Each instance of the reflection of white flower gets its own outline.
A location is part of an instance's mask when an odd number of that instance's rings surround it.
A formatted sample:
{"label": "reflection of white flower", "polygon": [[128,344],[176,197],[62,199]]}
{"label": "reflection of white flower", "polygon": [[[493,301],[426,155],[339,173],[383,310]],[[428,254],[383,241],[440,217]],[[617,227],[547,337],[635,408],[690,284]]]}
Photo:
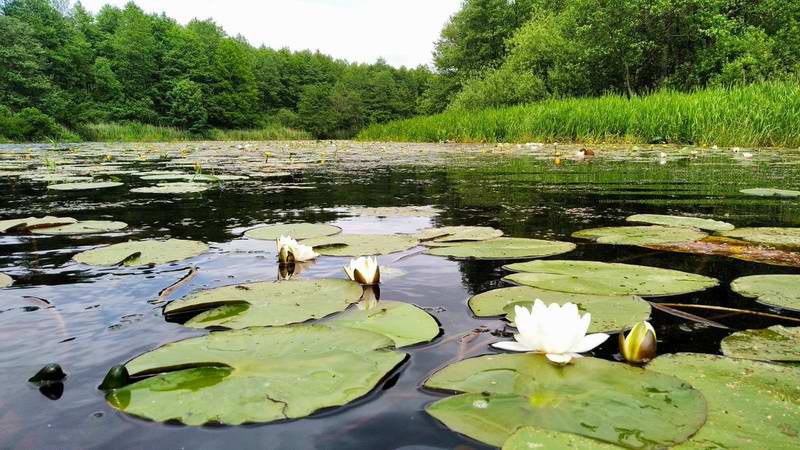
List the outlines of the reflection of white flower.
{"label": "reflection of white flower", "polygon": [[301,262],[313,260],[320,255],[314,252],[312,247],[306,245],[300,244],[295,240],[288,236],[280,236],[280,238],[275,241],[278,248],[278,258],[281,263],[294,262]]}
{"label": "reflection of white flower", "polygon": [[379,269],[377,258],[373,257],[360,257],[357,259],[351,259],[351,260],[348,266],[344,266],[344,270],[350,280],[352,280],[364,285],[376,285],[380,283],[380,267]]}
{"label": "reflection of white flower", "polygon": [[515,322],[519,333],[514,335],[516,341],[507,341],[491,344],[496,348],[513,351],[544,353],[549,360],[561,364],[569,363],[573,358],[580,357],[580,353],[587,352],[598,346],[608,339],[609,335],[602,333],[585,335],[591,322],[591,316],[588,312],[581,317],[576,305],[572,303],[567,303],[562,306],[555,302],[548,307],[541,300],[536,299],[532,310],[519,306],[515,306]]}

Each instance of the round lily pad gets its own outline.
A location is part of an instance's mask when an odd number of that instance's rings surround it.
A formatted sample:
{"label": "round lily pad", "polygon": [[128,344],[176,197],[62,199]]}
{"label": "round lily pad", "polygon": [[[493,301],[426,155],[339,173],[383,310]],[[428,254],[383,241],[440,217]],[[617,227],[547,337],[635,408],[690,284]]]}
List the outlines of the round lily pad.
{"label": "round lily pad", "polygon": [[741,193],[752,196],[765,197],[771,197],[794,198],[800,197],[800,191],[795,190],[791,190],[768,188],[753,188],[751,189],[745,189],[740,191]]}
{"label": "round lily pad", "polygon": [[362,287],[357,283],[340,279],[305,280],[257,283],[227,286],[193,293],[166,306],[164,312],[166,316],[189,313],[199,313],[184,324],[192,328],[221,327],[239,329],[254,326],[276,326],[302,322],[313,319],[318,319],[345,309],[351,304],[359,301],[362,293]]}
{"label": "round lily pad", "polygon": [[428,206],[407,206],[403,207],[356,207],[350,208],[350,212],[363,216],[386,217],[433,217],[439,214],[441,210]]}
{"label": "round lily pad", "polygon": [[745,297],[754,298],[760,303],[781,308],[785,308],[795,310],[800,310],[800,275],[758,275],[738,278],[731,283],[731,289],[735,292]]}
{"label": "round lily pad", "polygon": [[95,190],[112,188],[121,186],[124,184],[120,182],[80,182],[76,183],[70,183],[56,184],[47,186],[47,189],[61,191],[72,191]]}
{"label": "round lily pad", "polygon": [[9,286],[13,284],[13,280],[10,276],[0,273],[0,288],[4,288]]}
{"label": "round lily pad", "polygon": [[497,238],[475,242],[462,242],[447,246],[430,248],[427,253],[438,256],[445,256],[463,259],[520,259],[546,257],[566,253],[575,249],[575,244],[566,242],[519,238]]}
{"label": "round lily pad", "polygon": [[425,311],[409,303],[385,300],[381,300],[374,306],[367,309],[352,308],[325,324],[333,326],[340,326],[366,330],[386,336],[392,339],[397,348],[428,342],[437,337],[439,333],[439,326],[435,319]]}
{"label": "round lily pad", "polygon": [[130,266],[155,265],[184,260],[201,254],[208,250],[208,245],[197,241],[170,239],[166,241],[149,240],[120,243],[81,252],[72,258],[81,263],[99,266],[112,266],[119,265]]}
{"label": "round lily pad", "polygon": [[702,230],[715,231],[729,231],[735,229],[735,226],[729,223],[710,219],[692,217],[665,215],[645,214],[631,215],[626,219],[628,222],[645,223],[670,227],[687,228],[694,228]]}
{"label": "round lily pad", "polygon": [[611,295],[668,296],[701,291],[718,285],[718,280],[709,277],[673,270],[645,266],[587,261],[543,260],[512,264],[504,267],[508,270],[523,272],[507,276],[503,280],[547,290],[583,294]]}
{"label": "round lily pad", "polygon": [[763,329],[754,329],[733,333],[722,340],[721,347],[723,354],[730,357],[766,361],[787,361],[800,362],[800,327],[785,327],[778,325]]}
{"label": "round lily pad", "polygon": [[775,227],[755,227],[753,228],[741,228],[731,231],[720,233],[724,236],[762,244],[780,246],[788,246],[795,247],[800,246],[800,227],[796,228],[786,227],[787,228]]}
{"label": "round lily pad", "polygon": [[126,228],[127,224],[123,222],[113,221],[82,221],[72,224],[52,227],[32,229],[32,233],[50,235],[65,235],[88,234],[94,234],[120,230]]}
{"label": "round lily pad", "polygon": [[425,244],[445,244],[463,241],[480,241],[497,238],[503,235],[502,231],[490,227],[468,226],[445,226],[447,227],[432,228],[418,231],[414,236]]}
{"label": "round lily pad", "polygon": [[68,217],[60,217],[46,216],[42,218],[32,217],[0,221],[0,233],[6,233],[32,230],[38,228],[53,227],[57,226],[73,224],[77,222],[76,219]]}
{"label": "round lily pad", "polygon": [[113,407],[126,413],[160,422],[177,421],[193,426],[214,423],[237,425],[245,423],[260,423],[305,417],[321,409],[344,405],[366,395],[392,370],[404,360],[407,354],[389,350],[393,342],[385,336],[353,328],[301,325],[288,327],[254,328],[213,333],[169,344],[127,362],[126,367],[131,376],[155,375],[130,385],[109,391],[106,398]]}
{"label": "round lily pad", "polygon": [[249,230],[244,235],[249,238],[264,240],[275,240],[282,236],[289,236],[295,239],[304,239],[322,237],[334,235],[340,233],[341,229],[335,226],[324,224],[300,223],[294,224],[278,224],[265,226]]}
{"label": "round lily pad", "polygon": [[203,192],[209,190],[212,186],[209,184],[204,183],[182,182],[177,182],[173,183],[160,183],[156,186],[137,188],[131,189],[131,192],[149,194],[187,194]]}
{"label": "round lily pad", "polygon": [[78,176],[66,174],[48,174],[44,175],[33,175],[22,178],[28,178],[34,181],[61,183],[90,182],[94,179],[89,176]]}
{"label": "round lily pad", "polygon": [[593,439],[588,438],[575,434],[541,429],[533,427],[523,427],[514,433],[502,446],[502,450],[531,450],[535,449],[552,450],[568,450],[572,449],[579,450],[607,450],[619,449],[617,445],[612,445]]}
{"label": "round lily pad", "polygon": [[419,242],[414,237],[403,235],[373,235],[351,234],[341,234],[333,236],[314,238],[303,240],[301,244],[312,246],[317,253],[329,256],[362,256],[394,253],[407,250],[416,246]]}
{"label": "round lily pad", "polygon": [[603,244],[632,245],[638,245],[659,244],[681,242],[692,242],[705,238],[707,234],[690,228],[672,227],[668,227],[655,225],[653,226],[630,226],[597,228],[578,231],[572,234],[573,237],[587,239]]}
{"label": "round lily pad", "polygon": [[500,446],[518,429],[528,426],[574,434],[630,448],[660,448],[673,446],[686,440],[702,426],[706,418],[706,403],[701,394],[682,380],[623,364],[592,358],[581,358],[566,366],[553,365],[541,354],[504,354],[483,356],[454,363],[434,374],[425,384],[427,388],[463,393],[428,405],[426,411],[453,430],[490,445]]}
{"label": "round lily pad", "polygon": [[681,353],[660,356],[647,365],[647,370],[678,376],[702,392],[708,403],[708,418],[704,427],[680,448],[699,449],[719,448],[734,449],[787,449],[796,447],[800,433],[800,411],[797,401],[800,396],[800,368],[706,354]]}

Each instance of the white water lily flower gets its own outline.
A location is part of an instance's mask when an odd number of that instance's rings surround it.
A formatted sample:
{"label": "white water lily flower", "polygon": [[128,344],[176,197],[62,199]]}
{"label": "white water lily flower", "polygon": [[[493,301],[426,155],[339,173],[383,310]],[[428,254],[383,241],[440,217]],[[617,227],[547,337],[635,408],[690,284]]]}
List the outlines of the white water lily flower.
{"label": "white water lily flower", "polygon": [[588,352],[607,340],[610,336],[604,333],[586,334],[591,322],[591,313],[586,313],[581,317],[577,306],[572,303],[567,303],[562,306],[557,303],[553,303],[547,306],[540,299],[536,299],[531,310],[520,306],[515,306],[515,322],[519,333],[515,334],[515,341],[506,341],[492,344],[493,347],[505,350],[524,352],[544,353],[550,361],[560,364],[567,364],[574,358],[581,357],[580,353]]}
{"label": "white water lily flower", "polygon": [[278,248],[278,258],[281,263],[294,262],[301,262],[313,260],[319,256],[318,254],[314,252],[312,247],[298,243],[296,240],[288,236],[281,236],[275,241]]}
{"label": "white water lily flower", "polygon": [[348,266],[344,266],[344,270],[350,280],[355,281],[364,285],[376,285],[380,283],[380,269],[377,258],[373,257],[359,257],[359,258],[351,260]]}

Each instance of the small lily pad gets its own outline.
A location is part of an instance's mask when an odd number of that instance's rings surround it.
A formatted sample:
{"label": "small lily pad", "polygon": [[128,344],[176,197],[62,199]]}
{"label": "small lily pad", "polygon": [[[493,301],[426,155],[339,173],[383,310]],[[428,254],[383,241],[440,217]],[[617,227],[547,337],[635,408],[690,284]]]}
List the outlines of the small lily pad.
{"label": "small lily pad", "polygon": [[363,216],[384,217],[433,217],[439,214],[441,210],[428,206],[407,206],[403,207],[356,207],[350,208],[350,212]]}
{"label": "small lily pad", "polygon": [[724,448],[729,449],[788,449],[797,447],[800,430],[800,411],[797,401],[800,396],[800,368],[706,354],[680,353],[660,356],[647,365],[647,370],[668,374],[681,378],[702,392],[708,403],[708,418],[701,430],[680,448],[692,449]]}
{"label": "small lily pad", "polygon": [[533,427],[523,427],[514,433],[502,446],[502,450],[531,450],[535,449],[552,450],[568,450],[572,449],[579,450],[607,450],[619,449],[620,447],[585,437],[575,434],[541,429]]}
{"label": "small lily pad", "polygon": [[445,226],[447,227],[432,228],[419,231],[413,235],[426,245],[433,244],[440,244],[449,245],[449,243],[453,243],[465,241],[480,241],[497,238],[503,235],[502,231],[490,227],[468,226]]}
{"label": "small lily pad", "polygon": [[324,224],[300,223],[294,224],[278,224],[265,226],[249,230],[244,235],[249,238],[263,240],[275,240],[282,236],[289,236],[295,239],[304,239],[322,237],[334,235],[340,233],[341,229],[335,226]]}
{"label": "small lily pad", "polygon": [[645,223],[670,227],[687,228],[694,228],[702,230],[715,231],[729,231],[735,229],[735,226],[729,223],[710,219],[692,217],[665,215],[645,214],[631,215],[626,219],[628,222]]}
{"label": "small lily pad", "polygon": [[722,340],[721,347],[723,354],[730,357],[764,361],[785,361],[800,362],[800,327],[785,327],[777,325],[764,329],[754,329],[737,332],[726,337]]}
{"label": "small lily pad", "polygon": [[735,292],[745,297],[754,298],[760,303],[775,307],[784,308],[795,310],[800,310],[800,275],[758,275],[738,278],[731,283],[731,289]]}
{"label": "small lily pad", "polygon": [[702,240],[693,242],[647,245],[643,247],[655,250],[694,254],[723,256],[742,260],[774,265],[800,267],[800,252],[783,249],[769,247],[750,242],[718,236],[710,236]]}
{"label": "small lily pad", "polygon": [[166,306],[164,312],[167,316],[190,313],[199,313],[184,324],[193,328],[220,327],[232,329],[240,329],[253,326],[276,326],[302,322],[313,319],[318,319],[346,309],[350,304],[358,302],[363,290],[358,283],[340,279],[306,280],[256,283],[227,286],[193,293]]}
{"label": "small lily pad", "polygon": [[612,295],[666,296],[701,291],[718,285],[718,280],[709,277],[673,270],[645,266],[589,261],[543,260],[512,264],[504,267],[508,270],[522,272],[506,276],[504,280],[545,290],[583,294]]}
{"label": "small lily pad", "polygon": [[409,303],[384,300],[380,300],[376,305],[367,309],[352,308],[328,322],[326,324],[330,326],[340,326],[365,330],[386,336],[393,340],[397,348],[429,342],[439,335],[439,326],[435,319],[425,311]]}
{"label": "small lily pad", "polygon": [[124,184],[120,182],[80,182],[76,183],[70,183],[56,184],[47,186],[47,189],[61,191],[75,191],[94,190],[107,189],[121,186]]}
{"label": "small lily pad", "polygon": [[119,243],[82,252],[72,258],[81,263],[99,266],[111,266],[120,265],[129,266],[156,265],[179,261],[197,256],[208,250],[208,244],[196,241],[173,239],[165,241],[148,240]]}
{"label": "small lily pad", "polygon": [[800,191],[795,190],[791,190],[768,188],[754,188],[750,189],[745,189],[740,191],[741,193],[752,196],[765,197],[797,198],[800,197]]}
{"label": "small lily pad", "polygon": [[333,236],[322,237],[303,240],[301,244],[312,246],[317,253],[329,256],[361,256],[386,254],[404,251],[414,247],[419,243],[416,238],[404,235],[372,235],[350,234],[341,234]]}
{"label": "small lily pad", "polygon": [[720,233],[724,236],[762,244],[779,246],[800,247],[800,228],[783,227],[756,227],[752,228],[741,228],[731,231]]}
{"label": "small lily pad", "polygon": [[13,284],[13,280],[10,276],[0,273],[0,288],[4,288],[9,286]]}
{"label": "small lily pad", "polygon": [[89,234],[96,234],[120,230],[126,228],[127,224],[123,222],[111,221],[82,221],[72,224],[52,227],[32,229],[32,233],[50,235],[66,235]]}
{"label": "small lily pad", "polygon": [[447,256],[462,259],[520,259],[546,257],[566,253],[575,249],[575,243],[518,238],[497,238],[475,242],[461,242],[446,246],[430,248],[427,253],[437,256]]}
{"label": "small lily pad", "polygon": [[630,245],[640,245],[659,244],[681,242],[692,242],[705,238],[707,234],[690,228],[668,227],[655,225],[653,226],[630,226],[597,228],[578,231],[572,234],[573,237],[587,239],[603,244]]}
{"label": "small lily pad", "polygon": [[208,190],[212,187],[210,184],[203,183],[183,182],[177,182],[173,183],[160,183],[156,186],[137,188],[131,189],[131,192],[149,194],[188,194],[204,192]]}
{"label": "small lily pad", "polygon": [[77,222],[76,219],[68,217],[60,217],[46,216],[42,218],[32,217],[0,221],[0,233],[6,233],[24,231],[28,231],[39,228],[53,227],[57,226],[73,224]]}

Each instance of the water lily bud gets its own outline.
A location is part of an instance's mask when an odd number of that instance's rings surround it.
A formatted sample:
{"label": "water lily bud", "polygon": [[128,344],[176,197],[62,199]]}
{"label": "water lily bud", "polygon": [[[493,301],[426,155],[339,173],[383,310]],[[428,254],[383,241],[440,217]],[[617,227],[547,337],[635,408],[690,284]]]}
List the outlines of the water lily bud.
{"label": "water lily bud", "polygon": [[380,267],[379,269],[377,258],[371,257],[360,257],[357,259],[351,259],[349,266],[344,266],[344,270],[350,280],[355,281],[363,285],[376,285],[380,283]]}
{"label": "water lily bud", "polygon": [[59,381],[64,379],[66,375],[60,365],[52,363],[54,364],[47,364],[41,369],[32,377],[27,381],[34,383],[43,383]]}
{"label": "water lily bud", "polygon": [[627,361],[637,364],[648,362],[656,356],[657,342],[655,330],[648,321],[643,321],[635,324],[626,337],[624,332],[620,332],[619,339],[620,352]]}
{"label": "water lily bud", "polygon": [[102,383],[99,387],[100,390],[109,390],[123,387],[130,383],[130,377],[127,368],[123,365],[117,365],[112,367],[106,375]]}

